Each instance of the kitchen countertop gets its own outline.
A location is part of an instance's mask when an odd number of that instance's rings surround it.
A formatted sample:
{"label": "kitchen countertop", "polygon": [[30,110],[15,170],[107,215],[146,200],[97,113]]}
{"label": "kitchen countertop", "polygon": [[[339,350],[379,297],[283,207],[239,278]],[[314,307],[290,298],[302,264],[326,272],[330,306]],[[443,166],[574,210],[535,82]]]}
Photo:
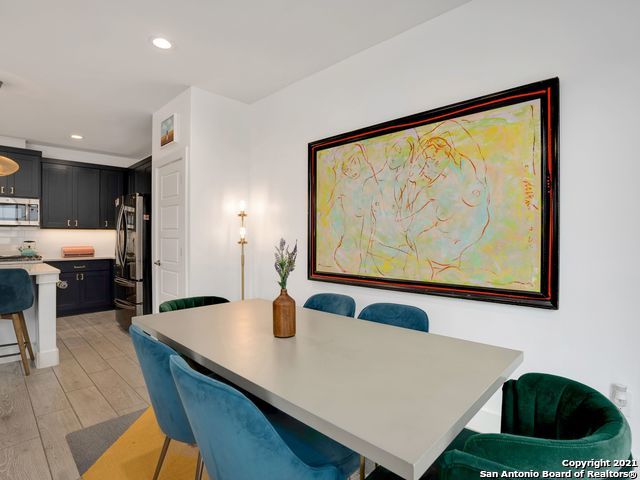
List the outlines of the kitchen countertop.
{"label": "kitchen countertop", "polygon": [[63,258],[64,257],[48,257],[43,259],[44,263],[48,262],[73,261],[78,261],[101,260],[115,260],[115,256],[81,256],[79,257],[70,257],[72,258],[67,257]]}
{"label": "kitchen countertop", "polygon": [[16,263],[0,263],[0,268],[23,268],[32,276],[56,274],[56,275],[60,273],[60,270],[45,263],[26,264]]}

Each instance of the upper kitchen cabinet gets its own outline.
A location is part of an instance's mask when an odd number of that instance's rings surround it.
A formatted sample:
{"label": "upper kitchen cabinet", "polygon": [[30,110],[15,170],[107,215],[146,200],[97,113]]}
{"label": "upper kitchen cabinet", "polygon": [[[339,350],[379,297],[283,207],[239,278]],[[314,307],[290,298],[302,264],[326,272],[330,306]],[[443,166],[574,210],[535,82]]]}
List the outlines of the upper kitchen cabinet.
{"label": "upper kitchen cabinet", "polygon": [[136,193],[140,194],[151,195],[152,184],[151,177],[152,161],[151,157],[149,157],[131,166],[127,172],[127,194]]}
{"label": "upper kitchen cabinet", "polygon": [[23,198],[40,198],[40,175],[41,155],[40,151],[0,146],[0,155],[5,156],[17,162],[20,167],[18,171],[11,175],[0,177],[0,196],[7,196]]}
{"label": "upper kitchen cabinet", "polygon": [[75,205],[74,227],[78,228],[93,229],[100,228],[100,170],[97,168],[77,167],[73,167],[74,207]]}
{"label": "upper kitchen cabinet", "polygon": [[124,191],[124,171],[118,168],[45,159],[42,164],[42,193],[41,208],[42,212],[41,223],[42,228],[85,229],[115,229],[115,199]]}
{"label": "upper kitchen cabinet", "polygon": [[42,164],[41,228],[71,228],[74,215],[73,170],[74,167],[67,165],[46,162]]}
{"label": "upper kitchen cabinet", "polygon": [[100,227],[107,229],[115,229],[115,217],[116,213],[115,204],[115,200],[124,193],[124,172],[115,170],[100,170]]}

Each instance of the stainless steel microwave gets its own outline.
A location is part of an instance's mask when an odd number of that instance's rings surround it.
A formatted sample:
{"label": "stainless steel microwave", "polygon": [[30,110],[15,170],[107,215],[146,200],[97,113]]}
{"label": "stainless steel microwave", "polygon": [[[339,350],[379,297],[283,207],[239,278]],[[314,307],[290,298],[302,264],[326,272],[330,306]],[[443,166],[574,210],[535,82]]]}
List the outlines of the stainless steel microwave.
{"label": "stainless steel microwave", "polygon": [[27,199],[8,197],[0,197],[0,226],[40,226],[40,201],[37,199]]}

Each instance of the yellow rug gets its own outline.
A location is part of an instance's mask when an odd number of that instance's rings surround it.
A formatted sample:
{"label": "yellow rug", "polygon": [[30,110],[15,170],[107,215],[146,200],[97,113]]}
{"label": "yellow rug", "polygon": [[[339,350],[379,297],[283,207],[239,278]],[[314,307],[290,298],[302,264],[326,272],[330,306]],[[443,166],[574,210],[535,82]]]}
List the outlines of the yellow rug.
{"label": "yellow rug", "polygon": [[[82,477],[85,480],[138,480],[151,479],[155,470],[164,438],[158,425],[152,408],[148,408],[114,444],[110,447]],[[158,480],[171,480],[194,479],[196,462],[198,452],[196,448],[177,441],[171,441],[160,475]],[[208,479],[205,471],[202,479]]]}

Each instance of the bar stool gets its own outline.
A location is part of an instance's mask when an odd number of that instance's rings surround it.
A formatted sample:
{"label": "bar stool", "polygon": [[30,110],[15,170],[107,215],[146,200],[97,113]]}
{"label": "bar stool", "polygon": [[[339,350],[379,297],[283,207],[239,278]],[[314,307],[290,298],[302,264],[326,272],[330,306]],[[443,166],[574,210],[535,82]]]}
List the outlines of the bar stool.
{"label": "bar stool", "polygon": [[[23,311],[31,307],[34,301],[34,296],[32,283],[29,275],[25,269],[0,269],[0,315],[3,319],[12,320],[17,342],[13,343],[0,345],[2,347],[17,345],[18,346],[24,369],[26,375],[30,374],[29,363],[25,351],[25,346],[28,351],[31,360],[35,360],[24,316]],[[0,357],[14,356],[19,354],[5,354]]]}

